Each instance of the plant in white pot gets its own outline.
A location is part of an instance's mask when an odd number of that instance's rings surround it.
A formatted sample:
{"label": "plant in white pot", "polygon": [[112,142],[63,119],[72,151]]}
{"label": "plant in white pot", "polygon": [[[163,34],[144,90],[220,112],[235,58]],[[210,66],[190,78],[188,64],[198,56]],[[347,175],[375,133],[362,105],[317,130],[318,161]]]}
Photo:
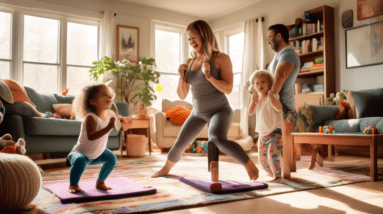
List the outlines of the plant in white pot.
{"label": "plant in white pot", "polygon": [[[153,70],[153,68],[156,64],[155,63],[155,59],[151,58],[141,57],[139,59],[139,64],[137,65],[132,64],[131,62],[127,60],[119,61],[115,62],[112,58],[105,56],[99,61],[92,62],[96,66],[89,70],[91,78],[95,81],[98,81],[99,76],[105,73],[109,74],[109,72],[116,76],[117,80],[117,87],[116,94],[121,97],[122,101],[124,101],[128,103],[130,110],[134,109],[138,102],[135,98],[138,98],[141,102],[147,106],[150,106],[152,101],[157,99],[157,97],[154,93],[154,89],[150,86],[150,82],[158,84],[159,82],[160,73]],[[109,81],[109,78],[102,80],[105,82]]]}

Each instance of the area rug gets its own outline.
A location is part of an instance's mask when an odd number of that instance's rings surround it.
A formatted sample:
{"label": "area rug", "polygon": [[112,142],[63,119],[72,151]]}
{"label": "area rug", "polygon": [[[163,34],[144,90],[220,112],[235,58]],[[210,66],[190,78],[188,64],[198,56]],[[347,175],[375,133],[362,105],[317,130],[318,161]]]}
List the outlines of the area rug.
{"label": "area rug", "polygon": [[[109,177],[126,177],[144,186],[152,186],[157,188],[157,194],[153,195],[130,198],[75,204],[61,204],[59,198],[45,189],[41,189],[38,195],[30,205],[40,212],[55,213],[122,213],[155,212],[166,210],[181,209],[184,207],[193,207],[216,203],[256,198],[271,195],[311,189],[330,187],[360,182],[370,181],[369,172],[369,162],[367,158],[365,161],[339,161],[331,162],[325,161],[324,167],[317,166],[314,170],[307,170],[310,159],[303,156],[301,161],[297,162],[297,172],[292,174],[292,179],[281,179],[274,181],[268,181],[270,180],[265,171],[260,170],[260,175],[259,182],[266,182],[270,188],[263,190],[256,190],[248,192],[218,195],[201,191],[170,177],[150,178],[151,175],[162,167],[166,160],[166,155],[153,155],[135,159],[119,159],[116,167]],[[207,161],[206,157],[200,156],[183,156],[182,160],[172,169],[171,173],[182,176],[194,176],[209,179],[210,175],[207,171]],[[226,162],[221,159],[219,171],[221,180],[230,180],[248,182],[248,177],[246,171],[242,166],[231,162]],[[45,172],[43,179],[44,184],[59,182],[69,181],[69,167],[49,172]],[[92,180],[96,181],[101,166],[89,166],[85,171],[81,179]],[[382,174],[383,162],[378,165],[380,177]]]}

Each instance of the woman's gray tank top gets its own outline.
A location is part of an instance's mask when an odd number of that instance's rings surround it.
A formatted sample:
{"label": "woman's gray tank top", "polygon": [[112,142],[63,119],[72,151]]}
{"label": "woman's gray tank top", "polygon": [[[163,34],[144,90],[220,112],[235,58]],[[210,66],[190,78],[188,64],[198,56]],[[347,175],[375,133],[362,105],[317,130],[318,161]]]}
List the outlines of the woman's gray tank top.
{"label": "woman's gray tank top", "polygon": [[[187,81],[191,86],[192,97],[193,103],[193,111],[196,113],[202,112],[200,113],[211,112],[217,110],[224,107],[230,107],[228,100],[225,94],[217,89],[206,78],[202,71],[202,67],[195,71],[191,70],[192,66],[190,66],[189,70],[187,73]],[[214,61],[218,53],[219,52],[215,52],[213,57],[211,61],[209,62],[211,75],[217,80],[221,80],[220,72],[218,70],[214,65]]]}

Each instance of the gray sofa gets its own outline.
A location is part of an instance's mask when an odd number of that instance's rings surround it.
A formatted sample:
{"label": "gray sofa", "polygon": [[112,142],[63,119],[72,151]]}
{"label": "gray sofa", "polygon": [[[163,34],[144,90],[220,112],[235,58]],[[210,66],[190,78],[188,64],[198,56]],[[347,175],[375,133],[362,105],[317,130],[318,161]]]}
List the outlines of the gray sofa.
{"label": "gray sofa", "polygon": [[[19,105],[25,105],[24,101],[19,103],[5,105],[6,111],[3,123],[0,124],[0,134],[1,136],[7,133],[11,134],[14,140],[22,137],[25,141],[27,154],[46,153],[70,152],[73,147],[76,143],[81,130],[81,122],[76,120],[34,117],[27,116],[25,111],[13,111],[11,110]],[[27,87],[24,87],[30,100],[35,104],[38,111],[43,113],[48,112],[54,113],[53,104],[62,103],[71,103],[75,96],[64,96],[57,94],[50,95],[48,94],[40,94],[31,88]],[[114,150],[120,149],[121,131],[113,130],[109,136],[107,148]],[[120,116],[129,116],[129,110],[128,105],[124,102],[115,102]]]}
{"label": "gray sofa", "polygon": [[[335,120],[335,117],[338,111],[337,106],[320,106],[310,105],[313,126],[311,130],[317,133],[319,126],[326,126],[330,125],[333,126],[336,133],[362,133],[365,127],[376,126],[378,134],[383,134],[383,88],[374,89],[355,91],[350,91],[346,92],[346,96],[351,108],[352,114],[354,118]],[[337,146],[336,146],[334,150],[338,153],[345,154],[369,156],[369,147]],[[378,156],[383,157],[383,145],[378,145]]]}

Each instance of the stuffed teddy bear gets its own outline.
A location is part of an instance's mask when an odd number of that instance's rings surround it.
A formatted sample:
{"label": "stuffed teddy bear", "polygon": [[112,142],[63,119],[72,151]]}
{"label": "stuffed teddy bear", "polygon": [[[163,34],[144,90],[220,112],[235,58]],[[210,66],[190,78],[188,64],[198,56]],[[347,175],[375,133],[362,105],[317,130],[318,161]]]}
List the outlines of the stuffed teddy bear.
{"label": "stuffed teddy bear", "polygon": [[22,154],[23,156],[26,152],[24,139],[20,138],[19,138],[17,142],[12,141],[12,137],[10,134],[6,134],[0,138],[0,152],[5,153]]}
{"label": "stuffed teddy bear", "polygon": [[337,120],[342,119],[352,118],[352,113],[350,109],[351,109],[349,102],[348,102],[346,97],[344,93],[342,92],[338,92],[335,97],[334,100],[338,107],[338,112],[336,116],[336,118]]}

